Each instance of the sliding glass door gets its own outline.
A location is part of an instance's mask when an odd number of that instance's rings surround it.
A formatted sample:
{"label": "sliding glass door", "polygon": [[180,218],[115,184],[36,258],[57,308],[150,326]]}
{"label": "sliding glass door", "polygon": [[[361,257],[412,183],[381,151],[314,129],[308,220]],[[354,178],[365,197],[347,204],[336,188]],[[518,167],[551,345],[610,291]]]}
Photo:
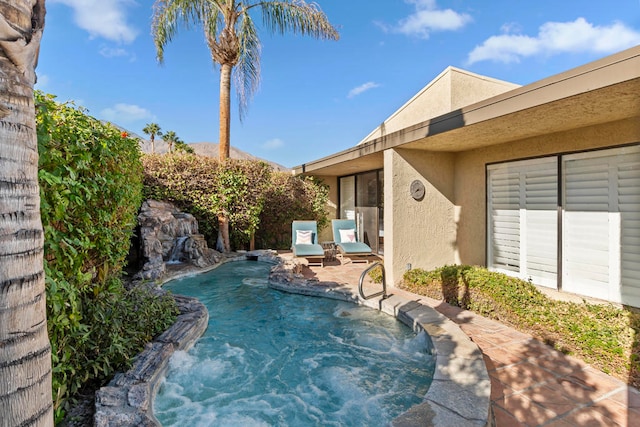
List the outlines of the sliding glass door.
{"label": "sliding glass door", "polygon": [[383,254],[384,241],[383,218],[383,178],[382,169],[343,177],[340,178],[340,218],[355,220],[358,232],[358,239],[370,246],[375,253]]}

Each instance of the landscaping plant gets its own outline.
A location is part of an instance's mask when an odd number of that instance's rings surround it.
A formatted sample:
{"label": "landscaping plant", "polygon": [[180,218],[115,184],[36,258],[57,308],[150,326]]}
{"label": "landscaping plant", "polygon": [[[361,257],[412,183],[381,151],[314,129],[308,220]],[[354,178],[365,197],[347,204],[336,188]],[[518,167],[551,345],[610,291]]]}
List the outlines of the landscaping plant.
{"label": "landscaping plant", "polygon": [[253,235],[258,248],[289,248],[291,241],[291,221],[298,219],[317,220],[319,229],[329,223],[326,208],[328,197],[328,189],[310,178],[295,177],[288,173],[273,171],[269,165],[260,161],[236,160],[231,159],[222,163],[211,157],[183,154],[167,154],[163,155],[145,155],[142,159],[144,167],[144,196],[148,198],[172,202],[180,209],[191,213],[198,219],[200,230],[210,246],[215,248],[219,214],[224,211],[229,219],[232,248],[246,250]]}
{"label": "landscaping plant", "polygon": [[635,387],[640,389],[640,310],[614,306],[610,304],[577,303],[556,300],[547,296],[535,287],[532,283],[475,266],[453,265],[429,271],[418,269],[410,270],[404,274],[402,288],[418,294],[441,300],[498,321],[527,333],[560,351],[577,357],[608,374],[615,376]]}
{"label": "landscaping plant", "polygon": [[299,177],[283,172],[274,172],[266,192],[264,207],[260,216],[260,228],[256,234],[256,242],[260,247],[278,249],[289,249],[291,245],[291,236],[292,230],[291,225],[294,220],[315,220],[319,232],[330,223],[327,209],[329,198],[329,191],[327,186],[312,177]]}
{"label": "landscaping plant", "polygon": [[56,422],[60,421],[74,398],[85,388],[91,390],[105,383],[115,372],[126,370],[134,357],[143,349],[145,343],[172,324],[178,311],[172,297],[156,297],[143,288],[127,291],[123,285],[121,278],[142,197],[142,170],[138,141],[112,126],[90,117],[81,109],[56,102],[53,96],[35,92],[36,105],[41,197],[41,213],[45,237],[44,243],[48,325],[52,348],[54,406]]}

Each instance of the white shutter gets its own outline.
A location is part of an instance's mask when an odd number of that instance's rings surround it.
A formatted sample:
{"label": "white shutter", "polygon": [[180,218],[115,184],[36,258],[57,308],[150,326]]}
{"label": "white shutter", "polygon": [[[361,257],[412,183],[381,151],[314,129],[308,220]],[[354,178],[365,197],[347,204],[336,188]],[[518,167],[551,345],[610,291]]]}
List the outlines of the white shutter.
{"label": "white shutter", "polygon": [[489,267],[499,271],[520,272],[520,205],[519,174],[517,170],[510,170],[507,165],[497,165],[488,167],[488,226],[489,240],[488,249]]}
{"label": "white shutter", "polygon": [[629,149],[620,160],[618,166],[618,205],[621,217],[621,302],[630,305],[640,307],[640,146],[636,146],[634,150]]}
{"label": "white shutter", "polygon": [[563,290],[579,294],[605,299],[609,297],[608,283],[609,279],[609,196],[608,192],[609,168],[608,163],[595,159],[584,159],[574,156],[568,156],[563,159],[564,194],[563,235]]}
{"label": "white shutter", "polygon": [[548,158],[514,162],[488,166],[488,196],[489,268],[515,275],[541,285],[556,287],[557,281],[557,158]]}
{"label": "white shutter", "polygon": [[[563,172],[562,250],[563,290],[574,293],[640,307],[640,145],[626,147],[561,156]],[[487,167],[487,192],[488,268],[531,280],[536,284],[556,287],[557,283],[557,250],[558,246],[557,225],[557,156],[541,159],[511,162]]]}
{"label": "white shutter", "polygon": [[522,171],[525,184],[525,196],[526,218],[525,230],[526,234],[526,271],[523,272],[527,279],[531,279],[534,283],[551,287],[557,287],[557,248],[558,190],[557,159],[553,158],[543,163],[539,163],[532,167],[526,168]]}
{"label": "white shutter", "polygon": [[563,290],[583,295],[640,306],[640,274],[638,265],[640,257],[640,180],[640,147],[636,146],[577,154],[563,157],[564,191],[563,236]]}

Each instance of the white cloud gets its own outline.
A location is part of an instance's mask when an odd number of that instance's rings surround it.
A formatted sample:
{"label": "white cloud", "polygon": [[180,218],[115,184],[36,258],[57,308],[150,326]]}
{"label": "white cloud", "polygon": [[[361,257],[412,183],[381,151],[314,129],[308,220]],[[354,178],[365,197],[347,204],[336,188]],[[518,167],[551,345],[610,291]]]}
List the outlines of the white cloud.
{"label": "white cloud", "polygon": [[443,31],[452,31],[457,30],[463,27],[472,20],[471,16],[467,14],[457,12],[451,9],[439,9],[435,0],[405,0],[406,2],[415,6],[415,12],[407,17],[401,20],[394,26],[381,25],[386,31],[397,32],[403,34],[427,39],[432,32]]}
{"label": "white cloud", "polygon": [[[640,32],[626,26],[620,22],[616,22],[608,26],[595,26],[581,17],[571,22],[549,22],[542,25],[539,29],[538,35],[534,37],[518,34],[504,34],[491,37],[475,48],[468,55],[467,63],[472,64],[476,62],[487,60],[506,63],[513,62],[519,62],[521,58],[538,55],[552,55],[566,53],[611,53],[640,44]],[[512,26],[502,28],[508,31]]]}
{"label": "white cloud", "polygon": [[368,82],[361,85],[350,90],[347,96],[348,98],[352,98],[365,92],[371,89],[379,87],[380,85],[374,82]]}
{"label": "white cloud", "polygon": [[509,22],[511,23],[506,23],[501,26],[501,29],[503,33],[519,33],[522,31],[522,27],[519,23],[513,22]]}
{"label": "white cloud", "polygon": [[132,123],[143,120],[155,120],[155,116],[148,110],[137,105],[119,103],[111,107],[102,110],[100,116],[106,120],[118,124]]}
{"label": "white cloud", "polygon": [[273,150],[278,149],[284,146],[285,145],[284,141],[278,138],[274,138],[265,142],[262,146],[262,148],[269,150]]}
{"label": "white cloud", "polygon": [[115,57],[119,57],[128,56],[128,52],[124,49],[120,48],[113,48],[105,46],[104,46],[100,49],[99,53],[103,56],[108,58]]}
{"label": "white cloud", "polygon": [[117,42],[130,43],[137,37],[138,31],[127,22],[126,9],[131,6],[137,3],[133,0],[49,0],[50,3],[60,3],[68,6],[74,10],[74,20],[77,25],[88,32],[93,37],[100,37]]}
{"label": "white cloud", "polygon": [[106,58],[122,57],[129,58],[130,63],[136,61],[136,55],[125,49],[121,48],[115,48],[104,46],[100,49],[99,53]]}

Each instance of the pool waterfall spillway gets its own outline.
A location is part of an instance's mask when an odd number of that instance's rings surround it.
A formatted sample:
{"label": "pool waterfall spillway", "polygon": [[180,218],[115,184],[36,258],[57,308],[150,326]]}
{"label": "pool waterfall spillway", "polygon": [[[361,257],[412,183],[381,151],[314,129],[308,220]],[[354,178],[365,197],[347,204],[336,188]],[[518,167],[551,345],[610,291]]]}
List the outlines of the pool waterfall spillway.
{"label": "pool waterfall spillway", "polygon": [[166,262],[168,264],[174,264],[183,262],[184,256],[185,242],[191,237],[187,235],[185,236],[180,236],[174,239],[174,243],[168,259]]}
{"label": "pool waterfall spillway", "polygon": [[141,249],[144,264],[141,269],[133,278],[143,280],[159,280],[166,274],[166,263],[174,264],[181,262],[191,264],[197,267],[204,268],[214,265],[220,260],[221,256],[218,252],[208,247],[205,238],[198,232],[198,223],[193,215],[179,211],[173,204],[152,200],[146,200],[142,205],[138,218]]}

